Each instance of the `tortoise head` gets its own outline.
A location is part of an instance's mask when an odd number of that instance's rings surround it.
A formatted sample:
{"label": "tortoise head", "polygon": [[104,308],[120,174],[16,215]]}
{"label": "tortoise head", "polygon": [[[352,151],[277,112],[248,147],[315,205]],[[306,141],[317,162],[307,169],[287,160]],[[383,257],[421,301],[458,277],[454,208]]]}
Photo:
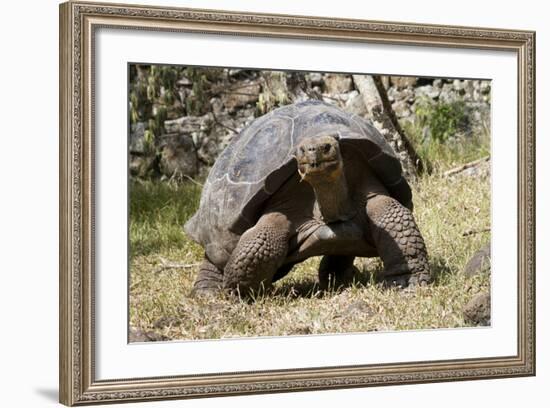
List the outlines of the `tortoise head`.
{"label": "tortoise head", "polygon": [[298,166],[298,171],[302,179],[313,185],[320,183],[333,182],[339,179],[343,172],[343,162],[338,141],[338,136],[326,134],[328,135],[313,137],[307,137],[298,144],[295,155]]}

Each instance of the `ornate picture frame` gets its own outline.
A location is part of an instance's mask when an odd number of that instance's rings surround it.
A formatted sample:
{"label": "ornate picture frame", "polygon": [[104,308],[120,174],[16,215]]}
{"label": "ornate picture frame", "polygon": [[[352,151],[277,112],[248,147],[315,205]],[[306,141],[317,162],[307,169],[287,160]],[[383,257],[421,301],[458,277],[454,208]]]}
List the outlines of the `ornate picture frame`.
{"label": "ornate picture frame", "polygon": [[[81,2],[68,2],[60,5],[60,300],[60,401],[67,405],[138,401],[325,389],[526,376],[535,375],[535,32],[525,31],[353,20],[127,5],[110,5]],[[94,97],[95,65],[95,35],[98,28],[112,29],[194,33],[282,39],[320,40],[351,43],[369,43],[385,45],[438,47],[487,51],[504,51],[514,53],[517,59],[517,163],[518,219],[517,242],[517,353],[511,355],[426,361],[333,366],[173,376],[100,379],[96,378],[95,315],[96,284],[95,219],[95,101]]]}

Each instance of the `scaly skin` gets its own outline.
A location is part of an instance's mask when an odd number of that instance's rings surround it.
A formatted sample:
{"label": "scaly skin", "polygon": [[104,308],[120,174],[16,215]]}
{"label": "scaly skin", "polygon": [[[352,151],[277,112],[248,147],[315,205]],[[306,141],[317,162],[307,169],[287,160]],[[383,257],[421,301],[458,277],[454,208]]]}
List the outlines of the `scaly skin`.
{"label": "scaly skin", "polygon": [[195,281],[193,286],[192,295],[199,295],[213,293],[219,291],[223,286],[223,272],[219,269],[207,259],[205,258],[202,263],[200,267],[198,275]]}
{"label": "scaly skin", "polygon": [[422,284],[429,281],[430,275],[426,247],[417,225],[411,212],[396,200],[387,196],[378,195],[371,198],[367,201],[367,214],[371,228],[371,233],[380,257],[384,263],[385,269],[385,276],[399,284]]}
{"label": "scaly skin", "polygon": [[271,286],[273,277],[278,269],[283,263],[287,255],[290,224],[285,215],[277,213],[270,213],[261,217],[257,224],[242,235],[224,270],[223,287],[244,296],[267,289]]}

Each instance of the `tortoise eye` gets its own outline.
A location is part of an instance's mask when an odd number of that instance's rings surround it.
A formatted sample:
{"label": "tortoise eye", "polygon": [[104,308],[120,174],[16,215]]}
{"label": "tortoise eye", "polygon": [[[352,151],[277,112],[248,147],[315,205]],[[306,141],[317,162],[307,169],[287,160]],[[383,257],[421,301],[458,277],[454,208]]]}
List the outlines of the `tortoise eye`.
{"label": "tortoise eye", "polygon": [[329,152],[332,146],[332,145],[328,143],[324,145],[324,152],[327,153]]}
{"label": "tortoise eye", "polygon": [[304,154],[305,152],[305,150],[303,146],[301,146],[299,150],[300,150],[300,153]]}

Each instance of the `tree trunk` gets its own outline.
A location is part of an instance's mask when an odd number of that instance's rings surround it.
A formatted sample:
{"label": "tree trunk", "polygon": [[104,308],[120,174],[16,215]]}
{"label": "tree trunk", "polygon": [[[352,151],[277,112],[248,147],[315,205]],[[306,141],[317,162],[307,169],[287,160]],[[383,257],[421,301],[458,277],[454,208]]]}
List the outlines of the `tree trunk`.
{"label": "tree trunk", "polygon": [[353,75],[353,79],[356,87],[360,93],[374,125],[381,133],[390,144],[400,159],[405,175],[409,180],[414,179],[424,171],[424,166],[422,161],[400,125],[393,109],[387,95],[386,89],[380,76],[360,75]]}

